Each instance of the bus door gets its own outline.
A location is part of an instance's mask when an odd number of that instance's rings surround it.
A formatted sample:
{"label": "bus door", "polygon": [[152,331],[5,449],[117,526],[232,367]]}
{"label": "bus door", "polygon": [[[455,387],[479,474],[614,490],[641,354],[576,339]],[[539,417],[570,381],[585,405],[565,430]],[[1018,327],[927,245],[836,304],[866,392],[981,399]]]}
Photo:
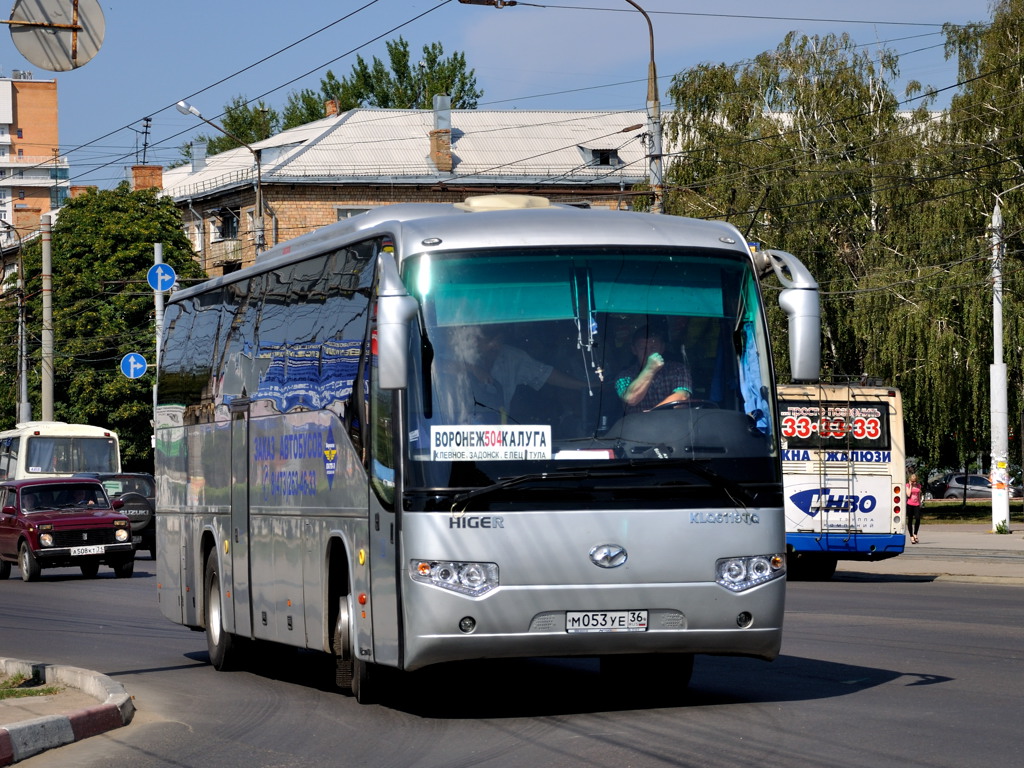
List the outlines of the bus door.
{"label": "bus door", "polygon": [[249,462],[250,456],[248,435],[249,427],[249,398],[237,398],[230,403],[231,421],[231,521],[229,557],[231,577],[231,596],[234,618],[234,633],[244,637],[252,637],[250,559],[249,554]]}

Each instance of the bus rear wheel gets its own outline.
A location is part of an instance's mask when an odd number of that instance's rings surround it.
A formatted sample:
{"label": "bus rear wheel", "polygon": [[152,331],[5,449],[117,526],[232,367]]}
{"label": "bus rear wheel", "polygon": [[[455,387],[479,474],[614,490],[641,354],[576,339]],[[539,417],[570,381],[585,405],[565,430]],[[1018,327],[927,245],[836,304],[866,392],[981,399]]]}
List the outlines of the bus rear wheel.
{"label": "bus rear wheel", "polygon": [[333,634],[333,645],[336,667],[336,684],[338,688],[349,691],[360,704],[372,703],[373,695],[373,685],[371,679],[371,664],[359,659],[354,646],[355,641],[349,602],[349,596],[342,596],[339,601],[338,613]]}
{"label": "bus rear wheel", "polygon": [[219,579],[216,553],[211,553],[207,560],[204,583],[205,589],[206,634],[210,661],[214,668],[220,671],[232,669],[235,665],[238,653],[235,647],[235,637],[223,628],[223,617],[222,594]]}

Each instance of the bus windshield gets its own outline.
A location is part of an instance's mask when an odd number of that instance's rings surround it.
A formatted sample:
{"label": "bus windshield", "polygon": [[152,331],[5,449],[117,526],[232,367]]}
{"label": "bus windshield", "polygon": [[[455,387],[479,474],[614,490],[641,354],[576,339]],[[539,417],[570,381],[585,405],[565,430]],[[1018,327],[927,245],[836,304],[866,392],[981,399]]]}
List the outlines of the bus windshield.
{"label": "bus windshield", "polygon": [[118,447],[116,441],[110,438],[98,437],[30,436],[27,441],[26,470],[31,473],[117,472],[120,468],[118,461]]}
{"label": "bus windshield", "polygon": [[607,246],[602,248],[508,249],[413,256],[406,260],[405,281],[423,306],[418,337],[414,333],[408,403],[407,488],[459,488],[484,486],[532,474],[641,463],[651,465],[649,485],[665,485],[656,468],[678,475],[681,462],[700,474],[734,483],[767,484],[778,482],[770,391],[771,367],[758,287],[748,259],[733,250]]}

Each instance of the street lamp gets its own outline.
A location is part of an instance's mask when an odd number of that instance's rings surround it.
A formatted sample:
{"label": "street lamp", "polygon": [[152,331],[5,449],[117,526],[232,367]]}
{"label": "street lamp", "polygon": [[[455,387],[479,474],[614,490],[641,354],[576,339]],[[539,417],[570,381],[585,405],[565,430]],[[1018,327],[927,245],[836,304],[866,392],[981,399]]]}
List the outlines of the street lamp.
{"label": "street lamp", "polygon": [[179,101],[176,105],[177,110],[183,114],[192,115],[219,131],[250,151],[254,157],[256,171],[255,194],[255,252],[258,254],[265,250],[265,241],[264,212],[262,196],[262,185],[261,152],[248,144],[216,123],[204,117],[197,108],[183,101]]}
{"label": "street lamp", "polygon": [[[649,161],[649,182],[652,192],[651,213],[663,213],[662,162],[662,131],[654,49],[654,38],[653,25],[649,16],[634,0],[624,0],[642,14],[647,23],[649,30],[650,56],[648,78],[647,111],[650,142]],[[498,8],[517,5],[516,0],[458,0],[463,4],[491,6]]]}
{"label": "street lamp", "polygon": [[648,129],[650,137],[649,168],[649,182],[653,192],[651,213],[663,213],[662,162],[662,132],[654,47],[654,36],[653,25],[649,16],[634,0],[624,0],[643,14],[649,29],[650,55],[648,78],[647,111],[648,115]]}

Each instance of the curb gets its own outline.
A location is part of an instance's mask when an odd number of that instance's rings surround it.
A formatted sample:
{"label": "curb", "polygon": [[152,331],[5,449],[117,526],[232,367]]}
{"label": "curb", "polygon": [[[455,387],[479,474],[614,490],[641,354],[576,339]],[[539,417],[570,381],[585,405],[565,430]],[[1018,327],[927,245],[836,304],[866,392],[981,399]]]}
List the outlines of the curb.
{"label": "curb", "polygon": [[6,677],[21,674],[47,684],[57,684],[78,689],[102,703],[65,715],[55,715],[35,718],[0,728],[0,766],[7,766],[49,749],[61,746],[129,724],[134,716],[135,708],[131,697],[122,686],[106,676],[80,668],[0,658],[0,674]]}

